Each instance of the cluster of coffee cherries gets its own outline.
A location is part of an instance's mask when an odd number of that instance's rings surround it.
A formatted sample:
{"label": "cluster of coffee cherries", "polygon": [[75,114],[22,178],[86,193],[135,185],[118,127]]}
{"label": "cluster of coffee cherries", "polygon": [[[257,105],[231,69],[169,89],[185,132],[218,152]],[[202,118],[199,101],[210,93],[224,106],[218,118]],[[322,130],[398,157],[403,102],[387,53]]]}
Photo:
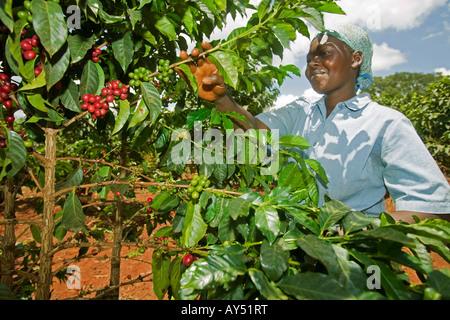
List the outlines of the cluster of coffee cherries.
{"label": "cluster of coffee cherries", "polygon": [[119,80],[117,79],[107,83],[107,86],[101,90],[101,94],[106,97],[106,101],[108,102],[112,102],[117,98],[123,100],[127,99],[128,95],[128,87]]}
{"label": "cluster of coffee cherries", "polygon": [[97,63],[99,60],[99,56],[101,53],[101,49],[93,45],[91,49],[89,50],[90,58],[94,63]]}
{"label": "cluster of coffee cherries", "polygon": [[36,56],[36,51],[39,51],[38,47],[40,43],[39,37],[36,35],[34,35],[30,38],[26,38],[21,41],[21,52],[23,57],[27,60],[31,60],[35,58]]}
{"label": "cluster of coffee cherries", "polygon": [[22,10],[17,12],[17,17],[20,19],[24,19],[28,21],[30,23],[32,23],[33,19],[33,17],[31,11],[31,1],[26,0],[23,4],[26,10]]}
{"label": "cluster of coffee cherries", "polygon": [[[10,79],[8,75],[4,73],[0,73],[0,81],[1,85],[0,90],[0,103],[4,105],[6,109],[5,116],[6,123],[9,130],[15,130],[13,125],[15,120],[14,113],[12,109],[13,105],[9,95],[11,91],[17,91],[17,85],[10,82]],[[7,146],[5,139],[0,139],[0,148],[6,148]]]}
{"label": "cluster of coffee cherries", "polygon": [[158,63],[158,68],[159,74],[156,75],[156,78],[161,81],[165,82],[169,82],[170,78],[168,77],[174,72],[173,69],[170,68],[170,62],[169,60],[161,59]]}
{"label": "cluster of coffee cherries", "polygon": [[195,199],[199,198],[201,192],[210,185],[210,181],[205,175],[201,174],[202,175],[194,175],[190,183],[190,185],[187,189],[187,195],[189,196],[193,199]]}
{"label": "cluster of coffee cherries", "polygon": [[11,109],[13,105],[9,95],[11,91],[16,91],[18,88],[17,84],[13,83],[10,82],[10,79],[8,75],[4,73],[0,73],[0,79],[1,83],[0,92],[0,104],[4,105],[6,109]]}
{"label": "cluster of coffee cherries", "polygon": [[103,119],[106,114],[109,110],[109,105],[106,101],[102,101],[102,97],[100,95],[90,94],[85,94],[82,96],[82,100],[84,101],[81,105],[82,110],[87,110],[92,114],[92,118],[95,119]]}
{"label": "cluster of coffee cherries", "polygon": [[151,80],[150,74],[151,76],[152,72],[144,67],[134,68],[133,72],[130,72],[128,75],[130,79],[129,84],[131,86],[140,86],[141,82],[147,82]]}
{"label": "cluster of coffee cherries", "polygon": [[162,236],[158,238],[159,237],[155,237],[152,239],[156,242],[168,243],[169,239],[169,237],[162,235],[164,236]]}

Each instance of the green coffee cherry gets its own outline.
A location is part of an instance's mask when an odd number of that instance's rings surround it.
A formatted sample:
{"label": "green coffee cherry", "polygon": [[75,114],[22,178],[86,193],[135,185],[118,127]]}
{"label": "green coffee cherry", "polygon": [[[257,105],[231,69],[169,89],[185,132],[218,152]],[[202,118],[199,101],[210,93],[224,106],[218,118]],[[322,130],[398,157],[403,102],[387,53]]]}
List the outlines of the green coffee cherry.
{"label": "green coffee cherry", "polygon": [[197,199],[200,195],[201,192],[208,186],[209,186],[210,182],[205,175],[194,175],[187,190],[188,196],[189,194],[192,199]]}

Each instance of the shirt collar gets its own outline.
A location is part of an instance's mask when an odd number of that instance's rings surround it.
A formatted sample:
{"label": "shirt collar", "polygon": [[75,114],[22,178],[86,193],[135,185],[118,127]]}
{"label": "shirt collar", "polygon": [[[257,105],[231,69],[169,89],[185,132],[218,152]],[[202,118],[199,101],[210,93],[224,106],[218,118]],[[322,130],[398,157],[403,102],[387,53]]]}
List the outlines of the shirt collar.
{"label": "shirt collar", "polygon": [[[339,104],[344,105],[350,110],[353,111],[357,111],[362,109],[365,107],[372,101],[369,93],[364,92],[359,94],[352,98],[346,101],[340,103],[335,107],[339,107]],[[322,114],[325,115],[326,113],[326,109],[324,101],[325,97],[323,95],[315,104],[319,109]]]}
{"label": "shirt collar", "polygon": [[371,101],[370,94],[368,93],[359,93],[361,94],[357,95],[351,99],[344,102],[344,105],[349,109],[353,111],[356,111],[361,109],[368,105]]}

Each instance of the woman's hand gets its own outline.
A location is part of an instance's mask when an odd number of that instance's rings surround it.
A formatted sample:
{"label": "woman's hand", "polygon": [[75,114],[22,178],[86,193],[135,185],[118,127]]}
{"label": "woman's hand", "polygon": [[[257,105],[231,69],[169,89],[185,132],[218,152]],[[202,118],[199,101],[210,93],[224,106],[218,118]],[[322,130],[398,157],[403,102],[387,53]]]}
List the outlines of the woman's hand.
{"label": "woman's hand", "polygon": [[[204,55],[200,57],[201,52],[198,48],[194,48],[191,53],[193,60],[187,63],[198,84],[198,93],[199,97],[208,101],[214,102],[221,98],[227,94],[227,89],[223,77],[219,74],[217,66],[210,61],[208,57]],[[204,51],[212,48],[211,44],[204,41],[201,45]],[[181,51],[180,58],[184,61],[190,58],[186,51]],[[188,83],[186,75],[179,69],[175,67],[175,71]]]}

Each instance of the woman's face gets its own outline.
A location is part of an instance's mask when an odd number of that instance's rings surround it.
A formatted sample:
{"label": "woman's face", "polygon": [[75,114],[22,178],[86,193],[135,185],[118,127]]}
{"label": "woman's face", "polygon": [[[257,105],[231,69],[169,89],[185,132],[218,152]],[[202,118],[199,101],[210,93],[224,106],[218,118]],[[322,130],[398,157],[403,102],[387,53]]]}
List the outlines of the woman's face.
{"label": "woman's face", "polygon": [[[358,69],[362,61],[362,54],[359,52],[355,55],[348,46],[335,37],[329,36],[325,43],[320,44],[322,37],[314,39],[310,47],[310,51],[307,56],[307,61],[306,76],[315,91],[321,94],[329,94],[343,88],[355,88],[355,83]],[[355,63],[355,56],[360,55],[361,61]]]}

